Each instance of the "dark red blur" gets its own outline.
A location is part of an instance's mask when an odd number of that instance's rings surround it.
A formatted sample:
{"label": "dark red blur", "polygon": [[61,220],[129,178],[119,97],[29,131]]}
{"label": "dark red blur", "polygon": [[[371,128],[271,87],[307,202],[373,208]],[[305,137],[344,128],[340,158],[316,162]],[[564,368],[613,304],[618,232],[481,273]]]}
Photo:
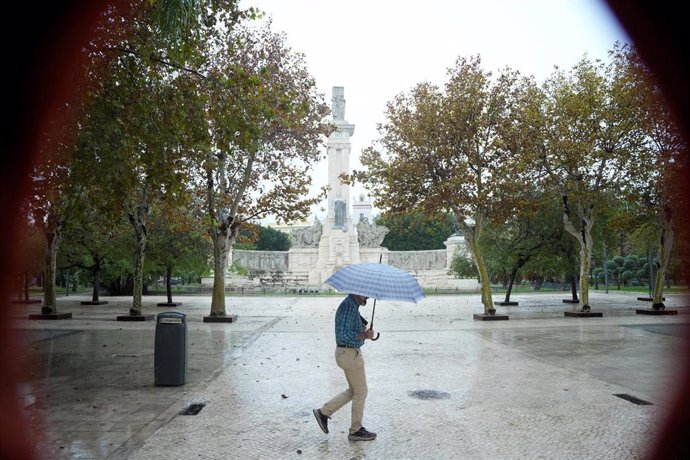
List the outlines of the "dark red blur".
{"label": "dark red blur", "polygon": [[[19,218],[17,204],[27,189],[29,168],[38,151],[37,140],[46,122],[57,115],[60,102],[66,100],[74,86],[74,72],[78,69],[79,49],[87,40],[101,8],[114,2],[96,1],[57,1],[48,2],[13,2],[5,8],[2,32],[6,131],[1,141],[3,145],[0,161],[0,215],[5,223],[0,229],[0,303],[8,313],[14,283],[10,275],[14,260],[21,255],[15,253]],[[670,0],[652,2],[641,0],[606,0],[650,67],[657,75],[687,139],[690,139],[690,71],[684,8],[683,3]],[[39,457],[34,447],[46,427],[30,426],[24,417],[17,396],[17,387],[21,379],[21,369],[13,354],[17,339],[7,316],[0,323],[0,448],[0,459],[30,459]],[[652,453],[652,459],[690,458],[690,365],[677,377],[684,383],[673,410],[669,413]],[[689,193],[687,180],[684,193]],[[684,176],[690,180],[690,170]]]}

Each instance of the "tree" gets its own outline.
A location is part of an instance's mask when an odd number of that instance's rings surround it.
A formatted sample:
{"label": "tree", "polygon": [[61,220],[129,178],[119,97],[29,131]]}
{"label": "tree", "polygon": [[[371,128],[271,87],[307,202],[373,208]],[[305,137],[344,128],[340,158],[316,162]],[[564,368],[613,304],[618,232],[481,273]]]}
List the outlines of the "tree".
{"label": "tree", "polygon": [[559,69],[543,84],[546,95],[542,136],[543,144],[535,151],[549,180],[560,192],[562,202],[564,229],[579,242],[580,276],[580,302],[574,309],[581,311],[589,311],[589,279],[593,241],[592,229],[597,218],[606,205],[605,197],[608,192],[624,188],[629,178],[629,168],[631,156],[641,143],[639,120],[635,113],[633,91],[615,73],[611,65],[606,65],[599,61],[592,62],[585,57],[566,73]]}
{"label": "tree", "polygon": [[688,164],[688,157],[682,153],[687,151],[687,144],[682,137],[681,133],[672,116],[668,105],[655,78],[635,50],[628,45],[617,45],[611,53],[621,79],[634,89],[640,119],[645,138],[645,142],[634,159],[633,169],[633,182],[627,191],[637,205],[641,214],[648,216],[647,225],[656,229],[658,258],[655,264],[656,272],[655,278],[651,284],[653,290],[652,301],[652,308],[656,310],[664,310],[663,295],[664,283],[668,269],[677,229],[676,219],[687,207],[686,196],[682,188],[687,179],[684,173]]}
{"label": "tree", "polygon": [[39,229],[45,239],[44,268],[44,298],[41,313],[53,315],[57,314],[56,289],[56,272],[59,247],[63,237],[64,226],[72,209],[72,203],[77,185],[69,180],[72,173],[71,159],[74,149],[74,139],[76,128],[73,118],[78,110],[73,101],[63,103],[63,115],[51,121],[40,138],[40,156],[33,165],[31,176],[31,189],[22,206],[26,218],[31,225]]}
{"label": "tree", "polygon": [[268,227],[264,227],[258,224],[250,223],[245,223],[240,229],[238,236],[232,248],[246,250],[275,251],[286,251],[290,249],[291,244],[289,236],[285,233]]}
{"label": "tree", "polygon": [[13,267],[13,272],[17,277],[17,300],[23,302],[29,302],[29,286],[32,276],[40,273],[44,271],[44,267],[46,250],[45,245],[46,243],[43,234],[34,226],[29,225],[25,223],[19,232],[20,238],[17,243],[21,250],[22,256]]}
{"label": "tree", "polygon": [[458,278],[478,278],[478,273],[475,266],[470,259],[467,258],[463,255],[455,253],[452,258],[450,268],[450,274],[452,274]]}
{"label": "tree", "polygon": [[375,223],[386,227],[390,230],[383,239],[382,246],[394,251],[420,250],[445,249],[444,243],[454,232],[454,220],[452,215],[448,214],[437,216],[430,216],[419,212],[377,217]]}
{"label": "tree", "polygon": [[[493,274],[503,271],[503,281],[506,288],[505,304],[510,303],[510,297],[518,272],[529,263],[532,259],[540,254],[544,254],[548,257],[556,258],[554,251],[561,236],[553,204],[548,192],[533,189],[528,193],[523,194],[523,202],[515,210],[515,214],[503,224],[488,228],[484,244],[486,257],[494,267]],[[528,185],[525,190],[530,190]]]}
{"label": "tree", "polygon": [[311,183],[310,167],[322,157],[317,148],[333,128],[326,120],[329,110],[316,90],[314,81],[307,71],[303,56],[290,50],[283,35],[273,33],[268,25],[256,28],[238,27],[231,30],[217,26],[204,28],[201,42],[206,44],[205,52],[208,78],[199,89],[199,123],[204,134],[197,149],[199,170],[197,185],[203,197],[208,230],[213,242],[214,280],[210,316],[225,316],[225,276],[228,254],[243,224],[270,214],[284,221],[306,219],[311,205],[318,203],[324,193],[312,198],[306,197]]}
{"label": "tree", "polygon": [[526,164],[522,160],[521,144],[517,139],[521,134],[510,125],[517,111],[530,100],[529,94],[535,90],[533,82],[506,68],[496,79],[482,69],[480,56],[468,58],[459,58],[447,74],[448,78],[443,89],[429,83],[419,83],[407,94],[401,93],[387,104],[386,122],[379,126],[380,140],[362,152],[361,162],[367,170],[353,172],[353,180],[362,180],[376,198],[376,205],[392,213],[414,210],[434,215],[446,212],[452,213],[458,228],[463,232],[470,254],[479,274],[485,313],[494,314],[489,276],[480,243],[489,219],[501,223],[511,212]]}
{"label": "tree", "polygon": [[87,193],[83,193],[76,199],[74,217],[68,221],[65,227],[63,249],[61,256],[61,265],[66,268],[78,268],[86,270],[90,276],[92,284],[92,302],[97,303],[101,302],[99,297],[103,272],[107,264],[115,258],[119,248],[116,242],[129,234],[128,224],[122,216],[112,216],[99,209]]}
{"label": "tree", "polygon": [[211,257],[211,247],[210,242],[203,228],[189,212],[187,207],[173,206],[166,208],[158,207],[154,210],[149,239],[149,254],[152,266],[159,267],[164,274],[166,287],[167,303],[173,304],[172,296],[171,279],[176,269],[184,270],[198,273],[208,271],[209,261]]}
{"label": "tree", "polygon": [[122,211],[132,226],[136,240],[133,299],[129,314],[135,316],[141,314],[144,270],[149,217],[153,206],[162,201],[183,202],[190,168],[186,153],[195,128],[194,113],[188,110],[185,98],[189,97],[194,86],[195,74],[165,60],[172,44],[158,34],[145,7],[139,4],[124,21],[116,9],[109,10],[104,19],[105,28],[114,23],[124,25],[94,40],[88,49],[92,89],[78,149],[82,171],[95,173],[82,175],[91,190],[102,190],[94,199],[112,214]]}
{"label": "tree", "polygon": [[285,233],[268,227],[261,227],[259,238],[256,244],[256,250],[267,251],[286,251],[290,249],[291,244],[289,236]]}

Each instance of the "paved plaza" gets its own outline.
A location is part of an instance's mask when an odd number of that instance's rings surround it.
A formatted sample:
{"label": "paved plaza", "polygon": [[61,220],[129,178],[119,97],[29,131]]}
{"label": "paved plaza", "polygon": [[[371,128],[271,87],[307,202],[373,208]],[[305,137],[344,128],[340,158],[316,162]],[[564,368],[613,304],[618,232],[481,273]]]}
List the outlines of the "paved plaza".
{"label": "paved plaza", "polygon": [[[363,347],[369,390],[363,426],[379,434],[375,442],[348,442],[349,405],[333,415],[328,436],[321,432],[311,412],[347,386],[341,370],[335,365],[333,319],[342,296],[303,296],[227,297],[227,313],[239,315],[236,323],[203,323],[202,318],[210,312],[210,296],[178,296],[182,305],[171,310],[187,314],[188,357],[186,383],[181,386],[155,386],[154,379],[155,322],[116,322],[116,316],[127,314],[132,299],[125,297],[103,297],[107,305],[81,306],[89,297],[72,296],[58,298],[58,312],[72,312],[70,320],[28,320],[28,314],[40,312],[40,304],[14,306],[14,327],[22,338],[16,354],[26,361],[26,377],[18,395],[37,432],[32,435],[41,449],[41,458],[178,459],[644,459],[671,404],[681,368],[688,361],[690,346],[690,300],[685,296],[667,295],[667,308],[677,308],[678,316],[638,316],[634,309],[650,307],[631,293],[591,294],[592,310],[604,312],[602,318],[565,318],[563,312],[571,307],[561,301],[570,293],[523,294],[511,297],[520,305],[496,309],[510,316],[510,321],[476,321],[472,314],[483,312],[478,294],[429,296],[418,304],[377,301],[375,323],[382,338]],[[164,297],[144,297],[144,314],[158,314],[172,309],[156,306]],[[196,403],[205,405],[196,415],[183,415],[183,411]],[[370,319],[372,301],[360,310]]]}

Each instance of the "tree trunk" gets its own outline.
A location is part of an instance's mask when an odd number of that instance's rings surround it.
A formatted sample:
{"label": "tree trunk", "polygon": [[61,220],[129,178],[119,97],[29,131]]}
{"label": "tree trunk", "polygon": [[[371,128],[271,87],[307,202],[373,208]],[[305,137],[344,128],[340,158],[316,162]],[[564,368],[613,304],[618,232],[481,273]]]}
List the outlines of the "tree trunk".
{"label": "tree trunk", "polygon": [[24,300],[27,301],[29,300],[29,294],[30,274],[26,272],[23,276],[23,286]]}
{"label": "tree trunk", "polygon": [[571,219],[571,212],[568,204],[568,200],[567,196],[563,196],[564,209],[563,220],[566,231],[575,237],[578,241],[580,245],[580,249],[579,253],[580,259],[580,290],[581,298],[579,303],[574,307],[576,311],[585,312],[590,311],[589,299],[588,295],[589,287],[589,275],[591,263],[591,254],[593,241],[591,231],[594,223],[594,219],[591,215],[591,208],[588,213],[581,209],[579,210],[578,215],[581,220],[581,228],[577,229],[574,225]]}
{"label": "tree trunk", "polygon": [[519,269],[518,267],[514,267],[512,270],[509,281],[504,303],[505,302],[506,303],[510,302],[510,297],[516,276],[517,273]]}
{"label": "tree trunk", "polygon": [[214,274],[214,280],[212,294],[210,316],[226,316],[225,293],[225,273],[227,269],[227,262],[229,250],[227,236],[220,232],[216,232],[212,235],[213,245],[213,254],[214,260],[213,264]]}
{"label": "tree trunk", "polygon": [[670,258],[670,254],[674,243],[674,232],[672,228],[672,218],[670,208],[666,205],[665,210],[664,226],[661,231],[659,241],[659,259],[656,264],[656,276],[654,286],[654,293],[652,301],[652,308],[656,310],[662,310],[666,307],[663,302],[663,298],[664,282]]}
{"label": "tree trunk", "polygon": [[577,290],[577,285],[576,280],[577,282],[576,275],[572,274],[570,278],[571,280],[571,286],[572,300],[579,302]]}
{"label": "tree trunk", "polygon": [[137,316],[142,314],[143,277],[144,265],[147,239],[146,218],[148,211],[145,206],[139,206],[136,213],[130,212],[129,219],[134,228],[137,243],[133,283],[133,299],[132,306],[129,311],[130,316]]}
{"label": "tree trunk", "polygon": [[99,302],[100,279],[101,273],[100,263],[98,263],[93,266],[92,267],[93,285],[92,302]]}
{"label": "tree trunk", "polygon": [[57,254],[60,241],[60,235],[58,229],[46,232],[47,245],[45,255],[45,264],[44,303],[42,310],[42,314],[57,314],[56,295],[56,274]]}
{"label": "tree trunk", "polygon": [[166,286],[167,300],[168,304],[172,304],[172,296],[171,283],[171,279],[172,267],[168,266],[166,268]]}
{"label": "tree trunk", "polygon": [[473,227],[462,222],[460,224],[463,230],[467,246],[473,261],[478,272],[481,285],[481,297],[485,312],[485,314],[495,314],[495,310],[491,293],[490,282],[486,265],[479,244],[479,238],[481,231],[481,222],[477,222]]}
{"label": "tree trunk", "polygon": [[578,306],[582,312],[590,311],[591,308],[589,304],[589,274],[591,263],[591,256],[592,240],[591,231],[586,226],[583,230],[583,239],[584,243],[581,247],[580,252],[581,267],[580,268],[580,287],[581,299]]}

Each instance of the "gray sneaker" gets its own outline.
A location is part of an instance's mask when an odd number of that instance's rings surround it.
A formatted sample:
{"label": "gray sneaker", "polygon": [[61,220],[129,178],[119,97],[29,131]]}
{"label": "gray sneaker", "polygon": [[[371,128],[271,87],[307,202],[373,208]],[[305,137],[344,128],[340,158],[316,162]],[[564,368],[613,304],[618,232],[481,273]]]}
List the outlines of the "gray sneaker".
{"label": "gray sneaker", "polygon": [[349,434],[348,439],[351,441],[370,441],[376,439],[376,433],[371,432],[367,431],[363,426],[357,432]]}
{"label": "gray sneaker", "polygon": [[329,433],[328,426],[328,420],[330,417],[324,416],[320,410],[321,409],[313,409],[313,413],[322,431],[327,434]]}

